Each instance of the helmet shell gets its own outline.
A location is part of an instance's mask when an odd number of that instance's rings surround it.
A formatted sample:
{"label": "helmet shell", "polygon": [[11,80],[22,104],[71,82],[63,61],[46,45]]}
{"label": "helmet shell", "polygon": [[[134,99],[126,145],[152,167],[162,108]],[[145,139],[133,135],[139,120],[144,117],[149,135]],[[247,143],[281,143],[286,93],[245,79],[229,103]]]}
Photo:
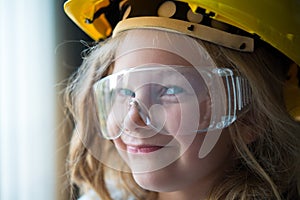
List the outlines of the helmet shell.
{"label": "helmet shell", "polygon": [[[258,35],[263,40],[270,44],[290,58],[300,66],[300,0],[254,0],[248,1],[226,0],[179,0],[189,4],[192,10],[196,12],[198,7],[205,9],[207,13],[212,13],[212,18],[233,25],[250,33]],[[111,2],[108,0],[68,0],[64,6],[65,11],[70,18],[85,32],[92,38],[96,40],[104,39],[111,35],[113,29],[110,23],[103,14],[92,22],[95,12],[102,8],[107,7]],[[116,13],[112,13],[112,15],[118,15],[117,10]],[[86,22],[91,19],[91,23]]]}

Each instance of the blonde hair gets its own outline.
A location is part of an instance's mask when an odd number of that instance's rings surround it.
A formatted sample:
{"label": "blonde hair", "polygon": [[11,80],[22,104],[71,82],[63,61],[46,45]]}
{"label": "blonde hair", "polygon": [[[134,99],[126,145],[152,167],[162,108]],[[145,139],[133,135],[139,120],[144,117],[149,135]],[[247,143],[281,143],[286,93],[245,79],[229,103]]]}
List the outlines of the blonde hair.
{"label": "blonde hair", "polygon": [[[296,174],[299,163],[299,149],[300,137],[296,134],[300,132],[300,125],[289,116],[284,106],[284,101],[282,92],[284,85],[286,71],[289,63],[283,56],[271,47],[261,41],[254,53],[243,53],[225,48],[206,42],[198,42],[206,49],[218,66],[236,68],[238,72],[247,78],[252,89],[251,103],[248,108],[246,113],[238,118],[236,122],[229,129],[236,153],[236,167],[230,171],[212,188],[209,199],[227,199],[231,200],[240,199],[294,199],[298,197],[297,188]],[[139,199],[153,199],[157,198],[157,193],[142,189],[134,181],[130,173],[115,171],[107,167],[92,155],[82,142],[85,137],[97,137],[97,135],[88,135],[95,133],[99,130],[93,93],[93,84],[103,76],[107,75],[111,63],[118,45],[122,40],[125,33],[106,41],[93,48],[76,74],[72,77],[69,85],[66,89],[66,103],[75,123],[78,134],[74,133],[71,142],[68,163],[71,182],[76,184],[83,188],[92,188],[103,200],[111,200],[110,193],[106,185],[106,174],[112,174],[116,177],[120,177],[117,185],[123,193],[125,199],[132,195]],[[247,126],[255,139],[247,145],[242,136],[243,132],[239,132],[239,126]]]}

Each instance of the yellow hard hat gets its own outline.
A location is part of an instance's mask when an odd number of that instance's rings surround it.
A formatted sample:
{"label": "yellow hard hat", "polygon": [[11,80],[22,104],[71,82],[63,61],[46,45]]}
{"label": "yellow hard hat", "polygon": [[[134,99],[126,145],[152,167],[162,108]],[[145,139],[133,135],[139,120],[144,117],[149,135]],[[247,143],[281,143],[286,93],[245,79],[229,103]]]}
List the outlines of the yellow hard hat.
{"label": "yellow hard hat", "polygon": [[[65,11],[70,18],[86,33],[93,39],[97,41],[109,37],[117,29],[121,29],[119,25],[127,21],[126,27],[130,26],[135,27],[138,21],[130,21],[136,16],[153,16],[157,16],[159,7],[162,3],[166,4],[165,8],[167,13],[175,13],[171,3],[188,5],[188,9],[192,11],[195,15],[195,21],[197,21],[197,13],[200,13],[212,20],[231,26],[237,29],[229,34],[219,30],[215,30],[216,28],[204,27],[198,32],[190,35],[209,41],[225,46],[236,49],[250,51],[254,49],[248,38],[257,37],[273,46],[300,66],[300,0],[252,0],[248,1],[226,0],[178,0],[174,1],[160,0],[68,0],[64,6]],[[300,95],[300,91],[296,80],[289,88],[294,88],[292,92],[287,92],[286,99],[288,100],[287,107],[290,112],[295,118],[300,117],[300,104],[299,99]],[[174,29],[184,33],[189,34],[189,30],[183,30],[180,23],[176,24],[171,23],[160,18],[159,23],[164,28]],[[128,7],[133,2],[145,8],[134,7],[136,12],[132,18],[121,21],[122,19],[126,18]],[[156,18],[151,18],[146,22],[149,27],[155,22]],[[186,14],[186,10],[180,8],[175,15]],[[223,41],[213,41],[219,39],[218,34],[222,34]],[[240,44],[247,44],[247,50]],[[177,16],[177,19],[182,19],[184,16]],[[218,29],[222,29],[222,24]]]}
{"label": "yellow hard hat", "polygon": [[[212,17],[217,20],[232,25],[248,32],[259,36],[260,38],[279,50],[290,58],[300,66],[300,2],[297,0],[263,0],[240,1],[234,0],[180,0],[189,4],[192,10],[196,12],[199,7],[206,10],[206,13],[214,13]],[[107,0],[68,0],[64,6],[65,11],[70,18],[85,32],[92,38],[96,40],[104,39],[111,35],[114,26],[107,16],[110,15],[116,18],[120,18],[118,10],[113,9],[114,5],[118,9],[122,1],[118,0],[113,1]],[[98,13],[99,17],[95,18],[95,13]]]}
{"label": "yellow hard hat", "polygon": [[95,19],[94,20],[94,15],[97,11],[110,5],[110,1],[108,0],[68,0],[64,5],[64,9],[66,13],[81,29],[93,39],[96,40],[103,39],[110,35],[112,31],[112,27],[111,25],[107,20],[105,15],[98,16],[100,17]]}

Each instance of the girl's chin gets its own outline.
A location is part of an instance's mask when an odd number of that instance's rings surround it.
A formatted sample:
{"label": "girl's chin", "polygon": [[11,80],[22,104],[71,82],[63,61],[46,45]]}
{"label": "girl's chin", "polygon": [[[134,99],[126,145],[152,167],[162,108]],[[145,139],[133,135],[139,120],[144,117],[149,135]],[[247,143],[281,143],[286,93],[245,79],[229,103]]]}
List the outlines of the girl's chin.
{"label": "girl's chin", "polygon": [[163,169],[148,173],[133,173],[133,177],[137,184],[144,189],[151,191],[160,192],[170,192],[178,190],[180,190],[180,185],[177,184],[180,183],[180,184],[184,183],[175,178],[177,177],[172,176],[166,171],[163,170],[170,170],[167,168]]}
{"label": "girl's chin", "polygon": [[167,179],[162,180],[162,177],[158,175],[155,175],[155,172],[152,172],[148,173],[134,173],[133,176],[134,179],[138,185],[144,189],[157,192],[161,192],[164,191],[164,185],[166,185],[167,184],[163,184],[166,180]]}

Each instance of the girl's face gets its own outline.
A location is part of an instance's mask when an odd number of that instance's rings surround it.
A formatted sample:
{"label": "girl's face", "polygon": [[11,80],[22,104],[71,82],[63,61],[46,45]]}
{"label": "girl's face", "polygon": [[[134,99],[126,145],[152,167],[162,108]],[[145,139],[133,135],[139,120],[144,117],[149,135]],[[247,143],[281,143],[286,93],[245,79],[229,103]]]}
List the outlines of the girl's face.
{"label": "girl's face", "polygon": [[[203,158],[199,158],[199,150],[207,133],[192,133],[186,134],[182,132],[179,125],[182,120],[191,124],[198,124],[205,123],[205,116],[200,117],[201,122],[195,122],[195,115],[196,109],[192,106],[187,106],[185,112],[190,113],[189,117],[182,118],[182,110],[171,107],[161,114],[165,115],[164,128],[169,134],[158,132],[153,133],[153,130],[147,126],[139,113],[139,108],[132,104],[128,109],[128,117],[124,122],[124,129],[122,135],[113,141],[119,153],[129,166],[133,174],[134,179],[142,188],[153,191],[164,192],[186,191],[191,194],[198,190],[202,195],[206,195],[213,183],[223,176],[225,170],[231,166],[232,162],[232,143],[228,132],[224,130],[217,143],[207,156]],[[176,54],[156,49],[142,49],[140,50],[131,52],[120,57],[115,61],[113,73],[139,66],[156,63],[162,65],[179,65],[193,68],[190,63]],[[199,85],[195,84],[192,86],[196,93],[203,93],[195,95],[199,98],[207,94],[201,80],[199,78]],[[199,102],[195,106],[203,110],[210,105],[209,100]],[[142,101],[149,93],[145,92],[136,93],[136,98]],[[212,65],[211,60],[207,59],[200,62],[208,65]],[[212,131],[207,134],[213,134]]]}

